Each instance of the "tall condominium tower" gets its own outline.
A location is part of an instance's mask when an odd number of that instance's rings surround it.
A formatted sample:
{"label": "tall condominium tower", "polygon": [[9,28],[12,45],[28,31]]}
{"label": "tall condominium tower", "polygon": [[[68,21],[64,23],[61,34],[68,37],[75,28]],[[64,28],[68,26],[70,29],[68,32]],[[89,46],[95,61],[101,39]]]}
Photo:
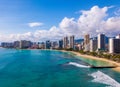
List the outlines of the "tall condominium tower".
{"label": "tall condominium tower", "polygon": [[90,42],[90,52],[93,52],[97,50],[97,39],[91,39]]}
{"label": "tall condominium tower", "polygon": [[52,48],[51,47],[51,43],[48,39],[45,44],[45,48],[48,49]]}
{"label": "tall condominium tower", "polygon": [[20,41],[14,41],[14,48],[19,48],[20,46]]}
{"label": "tall condominium tower", "polygon": [[120,39],[110,38],[109,41],[109,53],[120,53]]}
{"label": "tall condominium tower", "polygon": [[85,34],[87,35],[84,35],[84,42],[85,46],[87,43],[88,45],[90,41],[90,37],[89,34]]}
{"label": "tall condominium tower", "polygon": [[51,43],[51,47],[54,49],[58,48],[58,42],[56,41],[52,41]]}
{"label": "tall condominium tower", "polygon": [[63,40],[63,48],[67,48],[68,46],[68,37],[64,37]]}
{"label": "tall condominium tower", "polygon": [[32,43],[31,41],[21,40],[19,46],[20,49],[28,48],[31,47]]}
{"label": "tall condominium tower", "polygon": [[90,49],[90,38],[89,34],[85,34],[87,35],[84,35],[84,51],[89,51]]}
{"label": "tall condominium tower", "polygon": [[70,42],[69,40],[70,48],[72,48],[74,49],[74,35],[73,35],[71,36],[70,37]]}
{"label": "tall condominium tower", "polygon": [[63,48],[63,40],[59,40],[59,48]]}
{"label": "tall condominium tower", "polygon": [[103,34],[98,34],[98,50],[105,50],[105,35]]}

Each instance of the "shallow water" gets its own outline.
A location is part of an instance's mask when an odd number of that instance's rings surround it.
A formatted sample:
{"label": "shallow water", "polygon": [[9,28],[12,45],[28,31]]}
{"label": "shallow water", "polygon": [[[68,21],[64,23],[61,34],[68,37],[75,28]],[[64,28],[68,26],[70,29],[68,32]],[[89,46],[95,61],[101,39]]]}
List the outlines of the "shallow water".
{"label": "shallow water", "polygon": [[[96,69],[90,68],[84,61],[83,63],[83,58],[77,59],[76,56],[66,53],[58,51],[40,50],[24,50],[6,49],[0,49],[0,87],[119,87],[120,79],[120,73],[114,71],[110,69]],[[98,61],[93,61],[95,62],[90,62],[92,63],[100,65],[102,63]],[[108,80],[106,81],[106,83],[104,79]],[[86,60],[85,60],[86,62],[88,61]]]}

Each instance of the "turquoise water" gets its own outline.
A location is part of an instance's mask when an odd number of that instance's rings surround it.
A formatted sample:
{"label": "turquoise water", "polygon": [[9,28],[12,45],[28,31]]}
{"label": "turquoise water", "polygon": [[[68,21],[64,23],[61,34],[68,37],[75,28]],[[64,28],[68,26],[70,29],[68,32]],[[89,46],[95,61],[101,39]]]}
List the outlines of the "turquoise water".
{"label": "turquoise water", "polygon": [[[120,87],[119,85],[120,81],[120,73],[116,72],[111,69],[95,69],[87,67],[86,63],[82,60],[83,58],[78,59],[74,56],[67,53],[62,52],[58,51],[40,50],[25,50],[5,49],[0,49],[0,87],[110,87]],[[111,84],[112,80],[114,84]],[[98,78],[95,76],[96,74],[98,77]],[[79,66],[75,65],[78,64],[79,64]],[[106,80],[107,77],[107,81],[103,81]],[[69,64],[72,63],[74,64]],[[103,82],[100,81],[102,80]]]}

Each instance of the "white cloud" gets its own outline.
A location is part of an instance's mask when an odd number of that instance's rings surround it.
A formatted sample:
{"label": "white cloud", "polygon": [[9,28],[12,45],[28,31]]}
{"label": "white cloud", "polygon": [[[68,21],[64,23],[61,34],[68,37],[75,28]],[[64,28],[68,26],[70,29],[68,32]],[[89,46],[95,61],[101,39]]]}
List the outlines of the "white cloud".
{"label": "white cloud", "polygon": [[60,29],[65,32],[66,32],[66,35],[70,35],[76,33],[77,33],[78,29],[78,25],[74,18],[69,18],[65,17],[61,22],[59,25]]}
{"label": "white cloud", "polygon": [[101,25],[102,21],[104,20],[107,15],[107,13],[106,13],[108,9],[108,7],[99,8],[98,6],[95,6],[90,9],[91,10],[86,11],[82,10],[84,11],[80,11],[82,12],[82,16],[81,14],[78,20],[79,27],[81,30],[82,32],[83,30],[83,34],[84,33],[96,34],[97,33],[96,30],[98,31],[102,26]]}
{"label": "white cloud", "polygon": [[120,16],[120,8],[117,8],[115,12],[113,13],[117,16]]}
{"label": "white cloud", "polygon": [[[116,15],[118,16],[109,17],[109,15],[108,10],[112,8],[108,7],[105,7],[101,8],[97,6],[93,6],[91,9],[87,10],[82,10],[81,13],[80,17],[78,19],[65,17],[66,18],[63,18],[61,22],[60,22],[58,27],[54,26],[52,27],[48,30],[38,30],[34,32],[30,32],[22,34],[12,34],[7,36],[3,35],[0,35],[0,41],[8,41],[19,40],[23,39],[35,41],[46,40],[50,39],[51,40],[55,40],[60,39],[64,36],[69,35],[75,35],[75,36],[80,38],[81,36],[82,38],[85,33],[89,33],[92,36],[94,36],[99,33],[105,33],[107,35],[115,35],[119,33],[120,33],[120,16]],[[30,27],[39,26],[44,24],[41,23],[33,23],[29,24]]]}
{"label": "white cloud", "polygon": [[116,35],[120,33],[120,17],[111,17],[109,18],[105,21],[103,21],[102,28],[100,30],[105,33],[111,36],[114,35]]}
{"label": "white cloud", "polygon": [[40,22],[31,22],[33,23],[28,23],[28,26],[31,27],[35,27],[42,26],[44,24]]}

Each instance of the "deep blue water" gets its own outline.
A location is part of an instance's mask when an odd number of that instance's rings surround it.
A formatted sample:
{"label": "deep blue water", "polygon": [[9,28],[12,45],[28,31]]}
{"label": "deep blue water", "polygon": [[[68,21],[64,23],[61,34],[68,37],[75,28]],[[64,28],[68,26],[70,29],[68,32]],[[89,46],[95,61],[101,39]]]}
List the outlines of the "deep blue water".
{"label": "deep blue water", "polygon": [[[6,49],[2,49],[1,47],[0,52],[0,87],[110,87],[120,87],[119,85],[120,81],[120,73],[116,72],[111,69],[95,69],[87,67],[87,65],[84,61],[83,58],[76,58],[76,56],[72,55],[69,53],[57,51],[43,50],[26,50]],[[99,61],[95,61],[91,63],[94,63]],[[88,62],[90,61],[89,59]]]}

